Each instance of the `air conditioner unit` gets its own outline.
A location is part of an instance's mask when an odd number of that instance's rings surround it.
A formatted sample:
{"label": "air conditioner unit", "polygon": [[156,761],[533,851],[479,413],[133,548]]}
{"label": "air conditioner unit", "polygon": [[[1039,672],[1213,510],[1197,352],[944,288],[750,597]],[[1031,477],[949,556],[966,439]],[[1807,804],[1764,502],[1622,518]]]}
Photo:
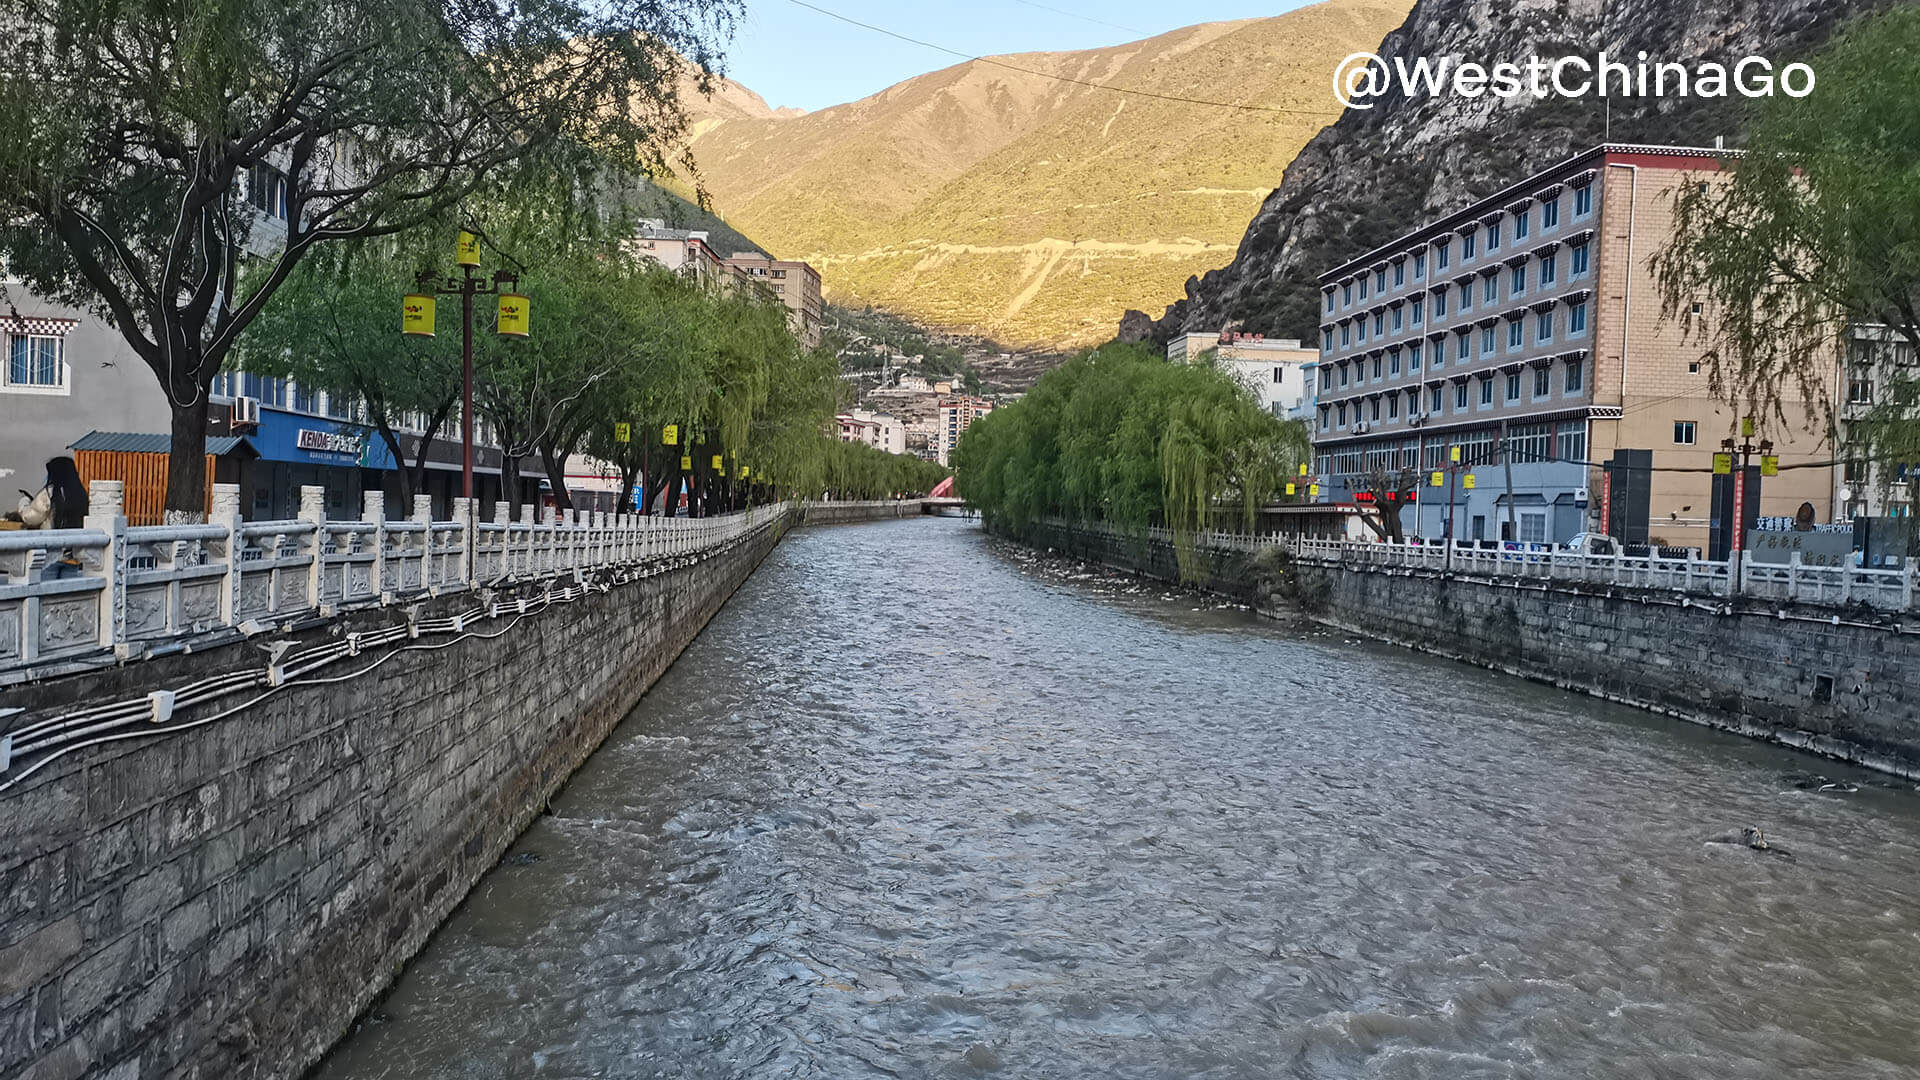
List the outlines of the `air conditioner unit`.
{"label": "air conditioner unit", "polygon": [[1353,429],[1356,434],[1366,434],[1370,429],[1368,422],[1356,422]]}
{"label": "air conditioner unit", "polygon": [[1588,487],[1579,487],[1574,490],[1573,496],[1576,504],[1585,503],[1590,502],[1590,493]]}
{"label": "air conditioner unit", "polygon": [[1426,418],[1425,414],[1418,412],[1410,412],[1408,416],[1408,424],[1415,427],[1421,426]]}
{"label": "air conditioner unit", "polygon": [[231,410],[231,425],[236,429],[243,427],[257,428],[260,422],[260,411],[258,398],[238,396],[234,398]]}

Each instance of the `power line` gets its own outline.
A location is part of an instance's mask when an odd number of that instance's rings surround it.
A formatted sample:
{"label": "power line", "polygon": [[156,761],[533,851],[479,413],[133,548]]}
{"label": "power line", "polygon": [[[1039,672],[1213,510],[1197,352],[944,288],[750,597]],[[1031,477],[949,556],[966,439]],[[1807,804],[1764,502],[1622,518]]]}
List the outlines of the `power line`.
{"label": "power line", "polygon": [[1150,36],[1150,32],[1039,3],[1034,0],[1013,0],[1023,5],[1091,23],[1101,25],[1146,37]]}
{"label": "power line", "polygon": [[1261,105],[1233,103],[1180,96],[1093,82],[1024,67],[994,58],[974,55],[906,35],[855,19],[802,0],[790,0],[796,5],[845,23],[898,40],[967,60],[1064,83],[1157,100],[1241,111],[1306,116],[1324,119],[1330,118],[1335,110],[1304,110]]}

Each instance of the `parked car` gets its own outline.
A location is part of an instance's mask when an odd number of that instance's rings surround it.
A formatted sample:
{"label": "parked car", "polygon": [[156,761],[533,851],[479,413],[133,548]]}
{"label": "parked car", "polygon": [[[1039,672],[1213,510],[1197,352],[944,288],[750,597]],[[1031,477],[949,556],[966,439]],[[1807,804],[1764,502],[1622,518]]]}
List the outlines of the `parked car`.
{"label": "parked car", "polygon": [[1565,550],[1585,555],[1598,555],[1611,556],[1619,554],[1620,549],[1617,541],[1612,537],[1604,534],[1590,533],[1579,533],[1566,543]]}

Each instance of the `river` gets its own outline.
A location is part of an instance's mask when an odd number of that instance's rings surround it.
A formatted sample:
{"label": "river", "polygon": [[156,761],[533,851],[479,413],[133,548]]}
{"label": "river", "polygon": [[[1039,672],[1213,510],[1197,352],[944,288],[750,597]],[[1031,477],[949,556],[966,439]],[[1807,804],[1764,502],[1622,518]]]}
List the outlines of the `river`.
{"label": "river", "polygon": [[[1273,623],[1173,590],[1062,570],[956,519],[802,530],[787,537],[317,1073],[323,1080],[524,1077],[718,1078],[1901,1077],[1920,1075],[1920,803],[1909,785],[1538,685],[1315,629]],[[1793,857],[1703,841],[1751,824]]]}

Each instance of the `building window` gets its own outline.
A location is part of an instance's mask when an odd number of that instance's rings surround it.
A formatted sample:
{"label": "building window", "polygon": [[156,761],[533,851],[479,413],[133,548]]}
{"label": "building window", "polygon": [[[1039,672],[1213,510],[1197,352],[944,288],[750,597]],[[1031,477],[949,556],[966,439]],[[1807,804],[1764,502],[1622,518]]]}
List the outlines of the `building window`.
{"label": "building window", "polygon": [[1347,424],[1346,414],[1347,408],[1346,403],[1342,403],[1337,406],[1337,426],[1344,428]]}
{"label": "building window", "polygon": [[1401,372],[1401,362],[1399,349],[1390,350],[1389,359],[1389,374],[1393,376],[1398,376]]}
{"label": "building window", "polygon": [[1543,545],[1546,541],[1546,526],[1547,516],[1543,513],[1520,513],[1519,518],[1520,533],[1519,540],[1524,543]]}
{"label": "building window", "polygon": [[52,336],[19,334],[9,336],[5,374],[7,388],[58,390],[66,388],[66,373],[63,361],[63,339]]}
{"label": "building window", "polygon": [[1574,216],[1579,219],[1593,213],[1593,189],[1591,185],[1585,185],[1575,189],[1574,198]]}
{"label": "building window", "polygon": [[1468,386],[1464,381],[1456,384],[1455,391],[1455,411],[1464,411],[1468,406]]}
{"label": "building window", "polygon": [[1509,295],[1517,297],[1525,293],[1527,285],[1527,276],[1526,265],[1522,263],[1511,268],[1511,279]]}
{"label": "building window", "polygon": [[1437,414],[1443,409],[1443,388],[1437,386],[1430,389],[1430,395],[1431,411]]}
{"label": "building window", "polygon": [[1498,249],[1501,245],[1501,226],[1499,220],[1486,225],[1486,249],[1490,253]]}
{"label": "building window", "polygon": [[1558,458],[1563,461],[1584,462],[1586,451],[1586,430],[1584,421],[1576,421],[1561,424],[1557,435],[1558,449]]}
{"label": "building window", "polygon": [[1524,209],[1515,214],[1515,222],[1514,237],[1516,242],[1526,239],[1530,233],[1531,209]]}
{"label": "building window", "polygon": [[1675,421],[1674,426],[1673,442],[1677,445],[1695,445],[1697,440],[1697,423],[1693,421]]}
{"label": "building window", "polygon": [[1557,254],[1550,253],[1542,257],[1540,263],[1539,282],[1542,287],[1553,285],[1557,280]]}
{"label": "building window", "polygon": [[1342,323],[1340,329],[1341,345],[1343,348],[1351,345],[1352,341],[1352,323]]}
{"label": "building window", "polygon": [[1320,430],[1324,431],[1330,429],[1330,409],[1326,406],[1320,406],[1318,410],[1319,424]]}
{"label": "building window", "polygon": [[1556,228],[1559,222],[1559,199],[1558,196],[1541,204],[1542,216],[1542,230],[1544,231]]}
{"label": "building window", "polygon": [[1495,328],[1491,326],[1482,327],[1480,350],[1482,356],[1490,356],[1495,352],[1496,344]]}
{"label": "building window", "polygon": [[1480,383],[1481,388],[1480,401],[1481,406],[1490,406],[1493,402],[1494,391],[1492,379],[1490,375],[1481,378]]}
{"label": "building window", "polygon": [[1376,355],[1372,360],[1372,379],[1379,380],[1382,376],[1382,358]]}
{"label": "building window", "polygon": [[1551,395],[1551,369],[1547,367],[1540,367],[1535,369],[1534,392],[1534,398],[1544,398]]}
{"label": "building window", "polygon": [[1519,372],[1508,373],[1506,389],[1506,400],[1510,403],[1518,402],[1522,395],[1522,378]]}
{"label": "building window", "polygon": [[1363,275],[1357,281],[1358,290],[1357,298],[1363,302],[1369,295],[1367,278]]}
{"label": "building window", "polygon": [[1457,361],[1463,363],[1471,359],[1471,349],[1469,332],[1463,332],[1458,335]]}
{"label": "building window", "polygon": [[1326,295],[1326,310],[1329,314],[1335,310],[1335,296],[1330,290]]}
{"label": "building window", "polygon": [[1583,390],[1584,363],[1579,360],[1573,360],[1568,363],[1565,374],[1564,383],[1565,392],[1570,394],[1579,392]]}
{"label": "building window", "polygon": [[1397,419],[1399,412],[1399,395],[1396,393],[1387,396],[1387,419]]}
{"label": "building window", "polygon": [[1577,279],[1586,276],[1589,266],[1589,247],[1585,244],[1579,244],[1570,248],[1570,277]]}
{"label": "building window", "polygon": [[1411,322],[1413,326],[1417,327],[1421,325],[1423,320],[1424,306],[1424,299],[1417,297],[1411,300]]}
{"label": "building window", "polygon": [[1550,342],[1553,336],[1554,314],[1551,308],[1537,313],[1536,340],[1540,343]]}
{"label": "building window", "polygon": [[1485,276],[1483,283],[1483,302],[1490,304],[1496,303],[1499,297],[1498,290],[1497,274]]}
{"label": "building window", "polygon": [[1323,329],[1323,339],[1322,352],[1331,351],[1333,346],[1333,332],[1331,328]]}
{"label": "building window", "polygon": [[1342,302],[1343,306],[1350,307],[1353,302],[1353,284],[1349,282],[1343,285],[1343,297]]}
{"label": "building window", "polygon": [[1509,350],[1516,350],[1522,347],[1524,343],[1524,324],[1519,318],[1509,322],[1508,346]]}
{"label": "building window", "polygon": [[1381,404],[1378,396],[1371,399],[1370,406],[1371,420],[1376,421],[1381,420]]}
{"label": "building window", "polygon": [[1387,271],[1383,268],[1376,271],[1376,292],[1383,293],[1387,291]]}
{"label": "building window", "polygon": [[1447,241],[1441,241],[1436,245],[1437,257],[1436,267],[1442,271],[1448,268],[1450,259],[1450,249]]}
{"label": "building window", "polygon": [[1321,390],[1327,390],[1331,388],[1332,376],[1332,371],[1323,367],[1320,371],[1319,384]]}
{"label": "building window", "polygon": [[1445,317],[1447,313],[1447,288],[1443,286],[1433,294],[1433,317],[1437,320]]}
{"label": "building window", "polygon": [[1394,287],[1404,286],[1406,279],[1406,267],[1404,261],[1395,262],[1393,270],[1394,276]]}
{"label": "building window", "polygon": [[1385,316],[1384,312],[1376,312],[1373,317],[1373,332],[1374,336],[1378,337],[1383,335],[1385,331]]}
{"label": "building window", "polygon": [[1416,372],[1420,370],[1422,365],[1423,347],[1421,343],[1415,342],[1408,345],[1409,363],[1409,370]]}
{"label": "building window", "polygon": [[1274,367],[1273,372],[1272,381],[1276,384],[1282,383],[1283,378],[1283,372],[1285,370],[1281,367]]}
{"label": "building window", "polygon": [[1403,308],[1397,306],[1392,309],[1391,324],[1392,331],[1396,333],[1400,332],[1403,328]]}
{"label": "building window", "polygon": [[1364,343],[1367,339],[1367,323],[1364,316],[1356,320],[1356,327],[1357,327],[1355,339],[1357,343]]}
{"label": "building window", "polygon": [[1424,279],[1426,272],[1426,256],[1424,252],[1414,254],[1414,277],[1416,281]]}
{"label": "building window", "polygon": [[289,190],[286,175],[269,165],[257,164],[251,167],[249,175],[249,200],[254,207],[269,217],[283,221],[288,218],[289,204]]}
{"label": "building window", "polygon": [[1848,404],[1855,405],[1872,405],[1874,398],[1874,384],[1871,378],[1856,376],[1849,380],[1848,395]]}
{"label": "building window", "polygon": [[1345,387],[1349,385],[1349,369],[1346,363],[1342,362],[1339,368],[1339,379],[1341,387]]}
{"label": "building window", "polygon": [[1587,304],[1584,300],[1570,305],[1569,314],[1568,336],[1575,336],[1585,332],[1587,319]]}
{"label": "building window", "polygon": [[1476,253],[1476,235],[1470,231],[1462,235],[1461,254],[1463,261],[1473,259]]}

